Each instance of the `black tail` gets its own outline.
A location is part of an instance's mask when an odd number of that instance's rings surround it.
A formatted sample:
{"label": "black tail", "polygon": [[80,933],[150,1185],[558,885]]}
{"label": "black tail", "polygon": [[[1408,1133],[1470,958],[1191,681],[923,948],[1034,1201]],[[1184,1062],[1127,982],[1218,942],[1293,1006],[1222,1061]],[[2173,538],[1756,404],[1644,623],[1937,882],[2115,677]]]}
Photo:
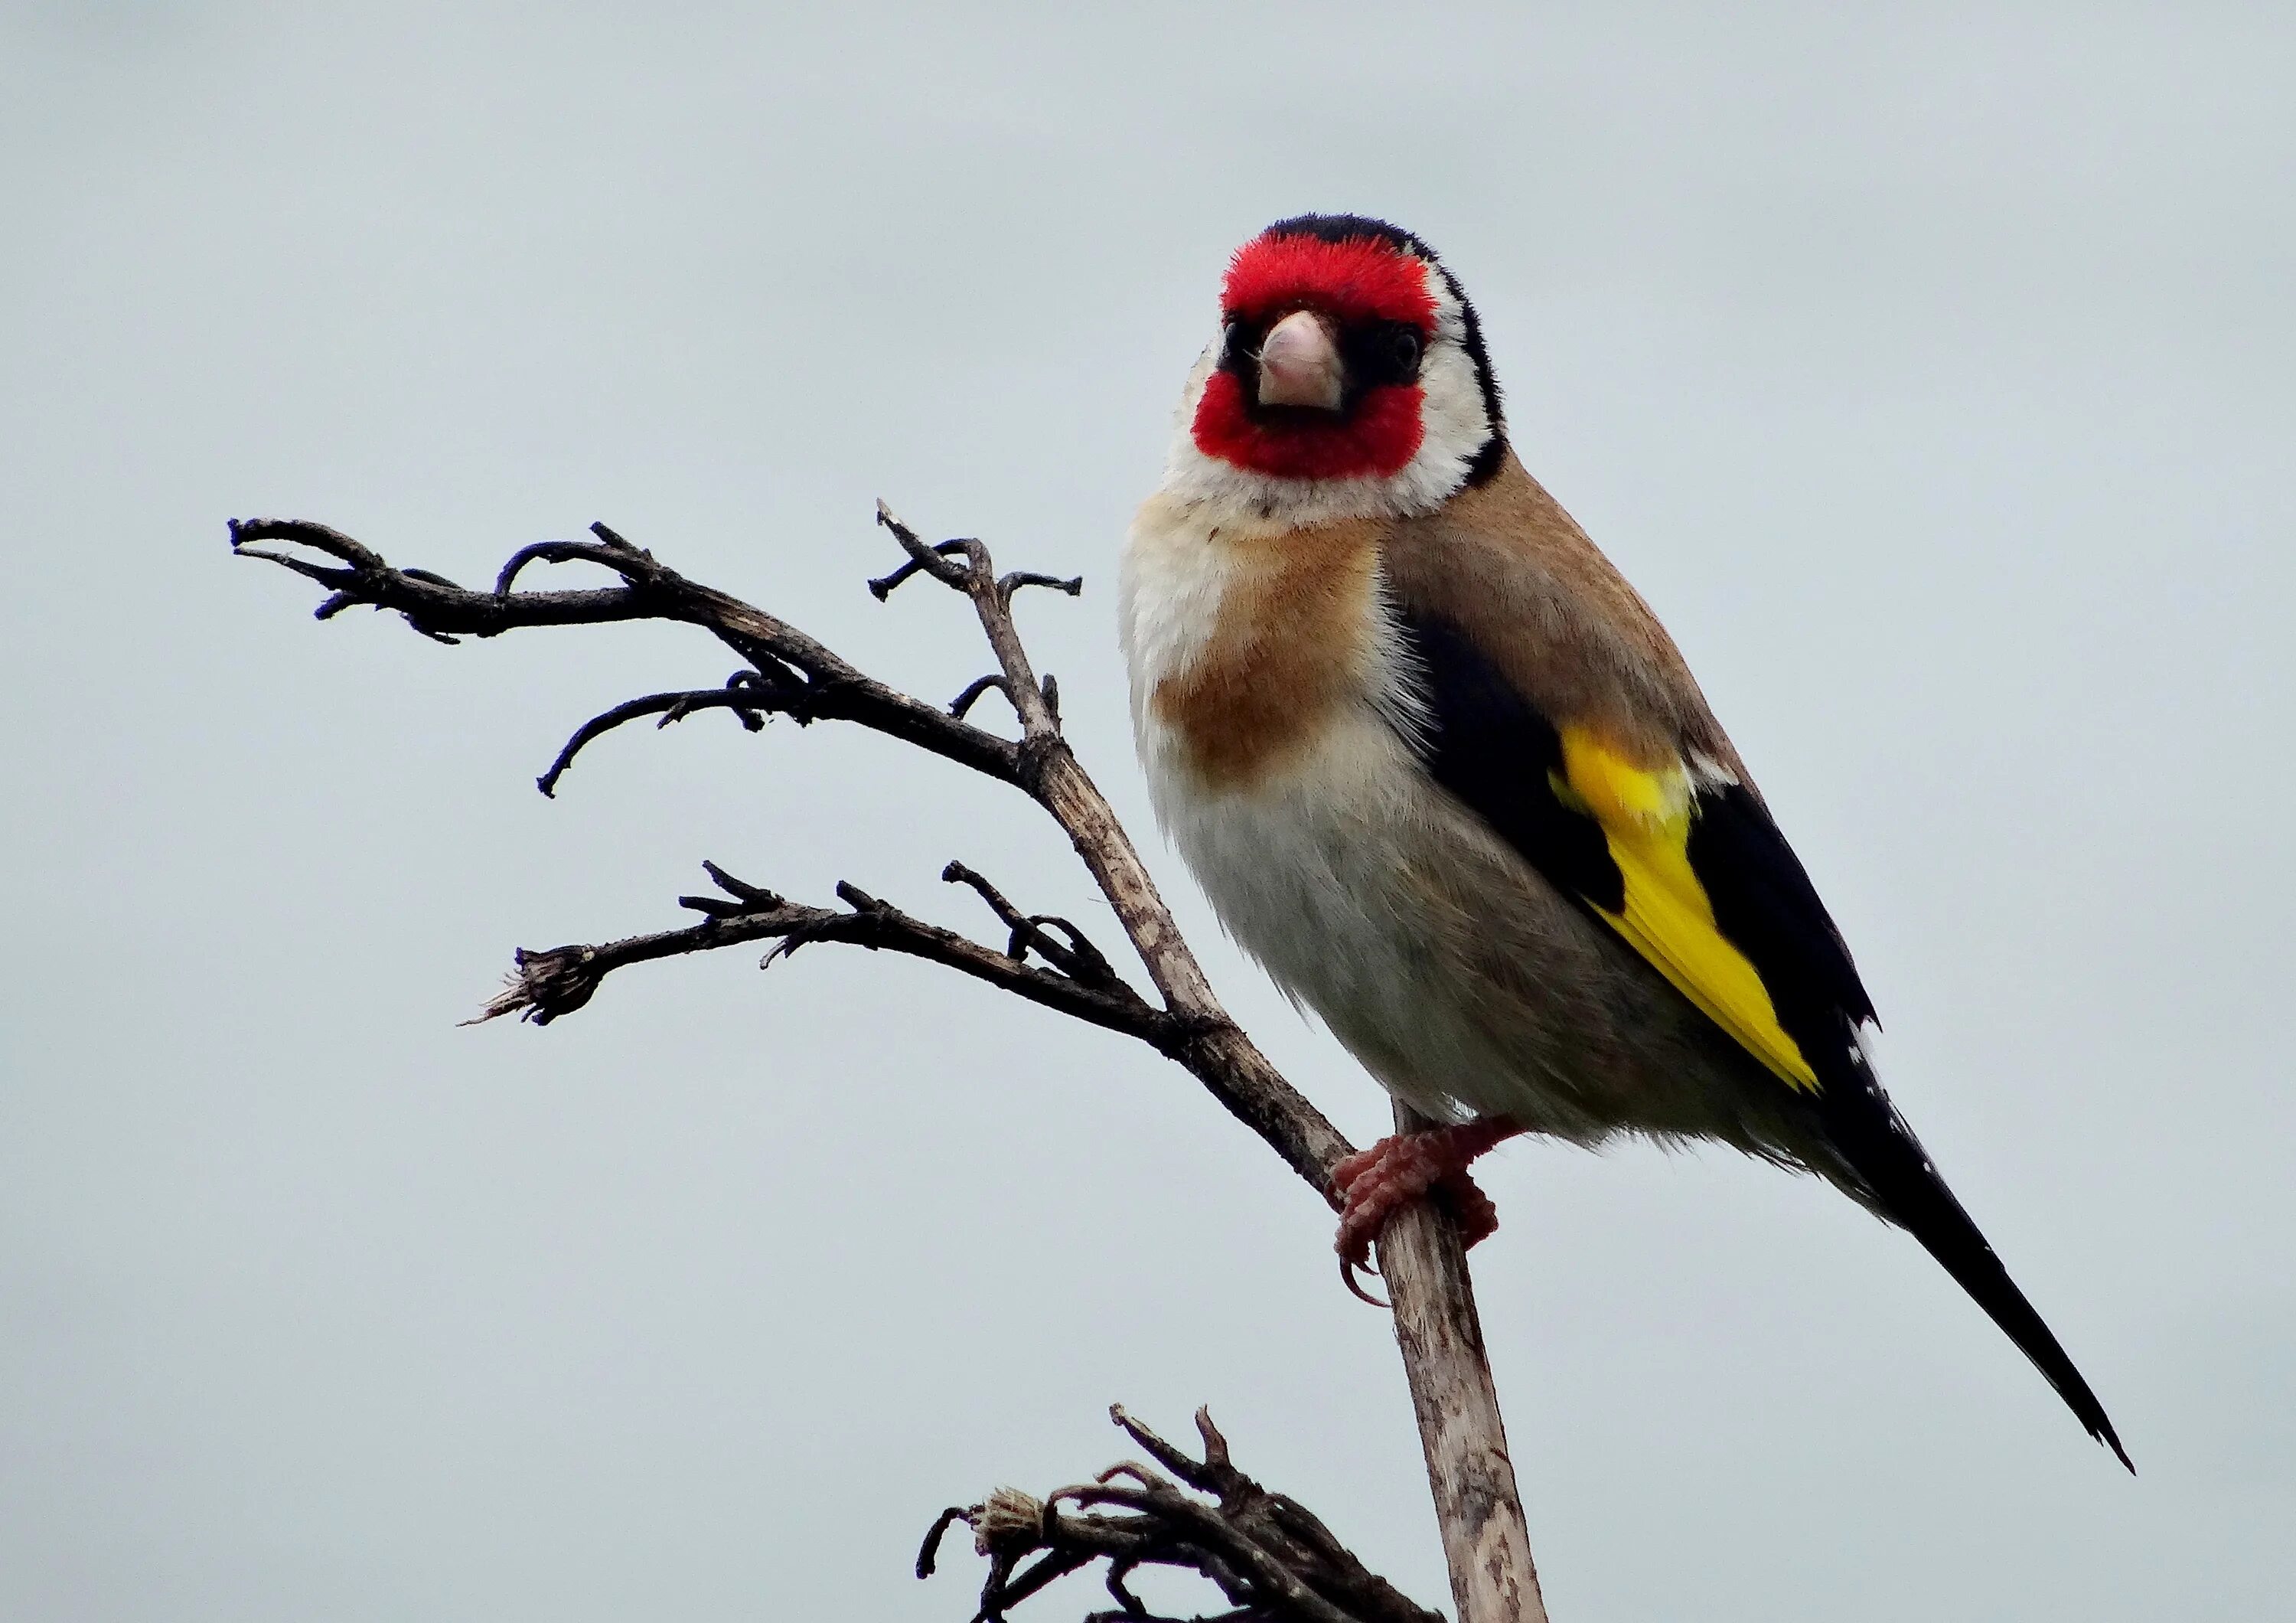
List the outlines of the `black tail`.
{"label": "black tail", "polygon": [[1829,1088],[1822,1111],[1829,1139],[1868,1190],[1878,1213],[1907,1231],[1941,1264],[2039,1370],[2093,1438],[2107,1446],[2133,1475],[2135,1469],[2104,1410],[2062,1347],[2014,1282],[1986,1240],[1938,1174],[1919,1142],[1877,1087],[1856,1090]]}

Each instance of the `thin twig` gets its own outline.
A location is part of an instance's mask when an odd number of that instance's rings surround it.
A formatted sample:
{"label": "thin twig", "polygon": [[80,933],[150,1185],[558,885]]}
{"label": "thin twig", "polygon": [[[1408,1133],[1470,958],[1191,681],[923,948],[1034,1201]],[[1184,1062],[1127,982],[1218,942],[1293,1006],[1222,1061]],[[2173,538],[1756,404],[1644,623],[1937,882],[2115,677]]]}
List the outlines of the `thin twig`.
{"label": "thin twig", "polygon": [[585,722],[562,747],[548,770],[536,780],[541,794],[554,798],[555,786],[583,748],[600,735],[645,715],[660,715],[657,728],[668,726],[703,709],[718,708],[734,710],[747,731],[759,731],[768,712],[795,713],[799,699],[773,686],[756,671],[737,672],[722,688],[660,693],[627,701]]}
{"label": "thin twig", "polygon": [[1051,1009],[1160,1048],[1178,1039],[1172,1016],[1144,1001],[1123,982],[1087,983],[1066,974],[1029,965],[913,916],[847,883],[837,887],[844,910],[796,903],[731,877],[715,864],[704,866],[726,896],[681,895],[678,904],[706,916],[694,926],[603,943],[516,952],[514,971],[470,1025],[511,1016],[544,1026],[586,1005],[609,974],[631,965],[764,941],[776,943],[764,960],[768,964],[816,943],[837,942],[914,957],[942,965]]}
{"label": "thin twig", "polygon": [[[1005,783],[1018,781],[1021,758],[1017,745],[865,675],[823,644],[751,605],[687,580],[624,541],[618,545],[555,542],[524,550],[541,561],[562,554],[607,564],[625,574],[621,585],[570,591],[473,591],[389,566],[378,554],[327,526],[295,520],[234,520],[230,532],[234,551],[280,564],[358,603],[400,613],[415,630],[435,638],[491,637],[524,627],[610,623],[642,618],[679,622],[706,630],[766,675],[780,668],[800,675],[815,717],[857,722]],[[278,541],[316,550],[340,562],[334,567],[257,544]]]}
{"label": "thin twig", "polygon": [[[1032,949],[1059,971],[1088,985],[1106,986],[1121,982],[1108,960],[1074,923],[1054,915],[1022,915],[988,879],[961,862],[952,861],[943,869],[943,881],[968,885],[984,900],[1011,932],[1007,952],[1017,960]],[[1068,938],[1064,943],[1048,934],[1048,929],[1058,929]]]}
{"label": "thin twig", "polygon": [[978,678],[949,702],[948,712],[954,717],[963,719],[981,696],[990,690],[1004,692],[1010,697],[1007,683],[1002,675],[991,674]]}

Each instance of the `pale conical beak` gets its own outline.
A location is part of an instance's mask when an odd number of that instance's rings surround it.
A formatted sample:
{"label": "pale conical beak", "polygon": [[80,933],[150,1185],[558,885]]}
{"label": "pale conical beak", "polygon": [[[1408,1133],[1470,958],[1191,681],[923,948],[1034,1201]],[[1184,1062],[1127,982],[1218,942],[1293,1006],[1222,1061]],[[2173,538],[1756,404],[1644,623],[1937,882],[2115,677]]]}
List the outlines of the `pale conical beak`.
{"label": "pale conical beak", "polygon": [[1299,310],[1283,317],[1269,330],[1259,355],[1258,400],[1261,405],[1300,407],[1337,411],[1343,402],[1344,367],[1331,334],[1321,317],[1309,310]]}

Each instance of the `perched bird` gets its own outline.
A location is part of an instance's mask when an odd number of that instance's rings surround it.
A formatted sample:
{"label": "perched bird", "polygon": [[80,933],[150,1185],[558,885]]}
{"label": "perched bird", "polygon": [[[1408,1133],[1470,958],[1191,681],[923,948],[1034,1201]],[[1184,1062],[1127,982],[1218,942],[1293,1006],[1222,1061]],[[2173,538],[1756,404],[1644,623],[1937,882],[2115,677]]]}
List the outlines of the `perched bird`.
{"label": "perched bird", "polygon": [[1518,1132],[1593,1144],[1625,1133],[1668,1141],[1709,1139],[1823,1177],[1923,1244],[2036,1364],[2092,1435],[2128,1461],[2101,1405],[1938,1173],[1874,1075],[1868,1039],[1875,1012],[1841,937],[1672,641],[1639,597],[1516,457],[1474,308],[1419,237],[1374,218],[1309,215],[1273,225],[1234,253],[1221,292],[1221,330],[1189,375],[1162,483],[1133,523],[1123,560],[1120,617],[1137,738],[1157,813],[1234,936],[1393,1093],[1447,1126],[1385,1140],[1338,1168],[1341,1256],[1354,1268],[1399,1204],[1442,1190],[1474,1242],[1496,1226],[1495,1209],[1465,1176],[1472,1158]]}

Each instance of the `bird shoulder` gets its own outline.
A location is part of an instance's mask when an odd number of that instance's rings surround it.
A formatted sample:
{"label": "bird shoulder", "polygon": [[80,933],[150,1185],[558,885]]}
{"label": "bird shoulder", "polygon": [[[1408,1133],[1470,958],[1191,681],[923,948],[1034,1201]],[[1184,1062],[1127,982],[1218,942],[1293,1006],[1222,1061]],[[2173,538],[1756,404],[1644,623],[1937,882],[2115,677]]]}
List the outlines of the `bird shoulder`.
{"label": "bird shoulder", "polygon": [[1509,451],[1496,477],[1464,490],[1433,514],[1395,525],[1382,551],[1389,589],[1406,618],[1439,621],[1453,628],[1558,728],[1578,728],[1601,738],[1609,750],[1640,765],[1657,767],[1702,754],[1742,780],[1742,769],[1677,648],[1648,606],[1566,512]]}

